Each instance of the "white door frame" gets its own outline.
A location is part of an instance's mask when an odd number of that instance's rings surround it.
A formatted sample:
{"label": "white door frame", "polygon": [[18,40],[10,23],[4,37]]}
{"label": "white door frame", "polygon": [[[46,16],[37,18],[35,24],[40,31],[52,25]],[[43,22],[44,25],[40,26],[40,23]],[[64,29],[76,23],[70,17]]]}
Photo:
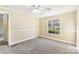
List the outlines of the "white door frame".
{"label": "white door frame", "polygon": [[77,34],[76,38],[77,36],[76,43],[76,47],[78,51],[79,49],[79,7],[77,10],[76,16],[77,14],[77,16],[76,20],[77,18],[76,23],[77,23],[76,28],[76,36]]}

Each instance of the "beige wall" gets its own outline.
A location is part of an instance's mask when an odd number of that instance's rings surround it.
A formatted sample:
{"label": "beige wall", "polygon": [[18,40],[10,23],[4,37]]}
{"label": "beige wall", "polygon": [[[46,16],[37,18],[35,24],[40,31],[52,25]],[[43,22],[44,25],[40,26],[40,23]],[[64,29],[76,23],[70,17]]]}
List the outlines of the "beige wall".
{"label": "beige wall", "polygon": [[25,13],[23,12],[10,9],[4,6],[0,6],[0,12],[6,13],[3,11],[9,12],[10,16],[9,14],[10,17],[8,21],[9,21],[8,26],[9,24],[9,30],[8,28],[9,34],[8,42],[10,46],[11,45],[12,45],[20,42],[34,38],[36,38],[38,35],[38,19],[32,15],[28,13]]}
{"label": "beige wall", "polygon": [[[64,42],[72,44],[75,44],[76,42],[76,32],[75,34],[76,26],[76,12],[75,11],[73,12],[67,13],[59,15],[48,17],[40,18],[40,22],[39,27],[40,25],[40,30],[39,28],[40,34],[39,32],[40,37],[43,37],[52,39]],[[55,18],[59,18],[61,22],[61,27],[60,34],[58,35],[56,35],[48,33],[48,21],[53,20]]]}
{"label": "beige wall", "polygon": [[12,13],[12,14],[10,22],[10,33],[11,31],[10,36],[11,40],[11,44],[16,43],[20,41],[26,40],[34,38],[38,36],[38,29],[37,31],[38,27],[37,29],[38,25],[38,21],[35,17],[27,15],[25,15],[18,13]]}

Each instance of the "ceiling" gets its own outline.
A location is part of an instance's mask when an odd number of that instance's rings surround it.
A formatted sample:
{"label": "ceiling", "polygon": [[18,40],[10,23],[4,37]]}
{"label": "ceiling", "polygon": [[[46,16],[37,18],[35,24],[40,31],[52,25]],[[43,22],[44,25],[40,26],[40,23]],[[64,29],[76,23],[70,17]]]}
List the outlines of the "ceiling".
{"label": "ceiling", "polygon": [[46,10],[42,10],[41,13],[37,14],[35,14],[32,12],[34,8],[33,9],[32,5],[3,5],[4,7],[15,10],[20,11],[25,13],[29,13],[36,16],[40,17],[44,17],[58,14],[70,12],[76,10],[79,6],[77,5],[39,5],[43,8],[50,8],[52,9],[48,11]]}

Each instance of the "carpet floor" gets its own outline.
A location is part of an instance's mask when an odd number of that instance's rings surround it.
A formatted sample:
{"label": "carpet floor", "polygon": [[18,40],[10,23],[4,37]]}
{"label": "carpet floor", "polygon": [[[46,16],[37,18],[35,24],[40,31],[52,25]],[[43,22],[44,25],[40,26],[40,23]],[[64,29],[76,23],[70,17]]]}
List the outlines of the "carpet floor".
{"label": "carpet floor", "polygon": [[74,46],[60,42],[48,39],[42,38],[37,38],[33,39],[26,41],[23,42],[18,44],[11,47],[9,47],[6,45],[0,45],[0,54],[78,54],[79,53]]}

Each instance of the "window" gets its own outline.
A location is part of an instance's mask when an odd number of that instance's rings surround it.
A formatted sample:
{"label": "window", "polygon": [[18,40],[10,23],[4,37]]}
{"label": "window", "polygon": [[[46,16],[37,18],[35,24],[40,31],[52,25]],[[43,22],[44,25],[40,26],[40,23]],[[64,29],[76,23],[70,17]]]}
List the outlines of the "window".
{"label": "window", "polygon": [[60,34],[60,20],[50,20],[52,21],[48,21],[48,32],[51,33],[56,34]]}

